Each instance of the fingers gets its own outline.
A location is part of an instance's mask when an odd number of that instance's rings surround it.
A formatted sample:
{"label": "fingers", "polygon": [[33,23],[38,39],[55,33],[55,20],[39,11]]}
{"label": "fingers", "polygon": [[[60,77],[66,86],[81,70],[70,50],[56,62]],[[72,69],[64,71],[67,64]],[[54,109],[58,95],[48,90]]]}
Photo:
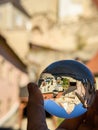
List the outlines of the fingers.
{"label": "fingers", "polygon": [[56,130],[61,129],[61,128],[64,129],[64,128],[70,130],[77,130],[77,129],[83,120],[85,116],[85,114],[84,114],[80,116],[75,118],[69,119],[65,119]]}
{"label": "fingers", "polygon": [[27,130],[46,130],[48,129],[46,124],[46,120],[44,119],[46,119],[45,115],[44,106],[43,106],[44,104],[43,97],[37,85],[33,83],[30,83],[27,85],[28,89],[29,95],[27,107],[27,120],[28,118],[27,125]]}
{"label": "fingers", "polygon": [[77,130],[93,130],[93,127],[91,126],[89,125],[91,124],[81,124]]}
{"label": "fingers", "polygon": [[[81,125],[79,130],[82,130],[84,127],[85,129],[88,128],[90,130],[90,129],[93,130],[92,128],[94,127],[98,129],[98,91],[96,91],[96,94],[95,99],[91,107],[89,108],[88,109],[87,114],[85,120],[86,118],[86,125],[84,124]],[[86,127],[87,128],[85,128],[85,127]]]}
{"label": "fingers", "polygon": [[98,113],[98,90],[96,90],[96,93],[94,103],[93,102],[92,107],[94,107]]}
{"label": "fingers", "polygon": [[[41,92],[36,84],[32,83],[30,83],[27,85],[28,89],[29,95],[27,107],[27,115],[28,117],[27,130],[33,130],[31,129],[38,130],[48,130],[46,123],[46,119],[45,115],[44,106],[43,96],[42,96]],[[96,128],[95,126],[94,130],[98,130],[96,129],[98,121],[98,116],[95,117],[94,119],[95,115],[95,113],[96,111],[96,115],[97,115],[98,115],[98,96],[98,91],[96,91],[96,96],[94,102],[91,107],[88,111],[88,112],[76,118],[69,119],[65,119],[56,130],[60,129],[77,130],[92,130],[91,122],[93,122],[94,125],[95,123]],[[91,125],[88,125],[84,123],[83,122],[84,118],[85,119],[88,121],[90,118],[89,124]]]}
{"label": "fingers", "polygon": [[98,128],[98,89],[96,92],[96,95],[93,103],[91,107],[89,108],[88,109],[87,114],[85,119],[86,121],[86,123],[82,123],[79,127],[78,130],[97,130]]}

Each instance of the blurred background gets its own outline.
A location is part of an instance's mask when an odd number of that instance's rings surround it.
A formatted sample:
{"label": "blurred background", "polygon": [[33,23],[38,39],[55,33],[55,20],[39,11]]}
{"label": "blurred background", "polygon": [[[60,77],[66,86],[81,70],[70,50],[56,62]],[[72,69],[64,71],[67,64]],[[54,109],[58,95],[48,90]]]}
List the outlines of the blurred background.
{"label": "blurred background", "polygon": [[[37,82],[40,74],[44,68],[53,62],[58,60],[65,59],[74,59],[79,58],[82,62],[86,64],[90,70],[91,70],[95,77],[97,85],[98,87],[98,0],[0,0],[0,130],[6,129],[13,130],[26,130],[27,121],[26,112],[26,105],[28,100],[27,83],[31,81]],[[51,130],[54,130],[56,126],[61,120],[46,113],[47,117],[47,124],[49,125]]]}

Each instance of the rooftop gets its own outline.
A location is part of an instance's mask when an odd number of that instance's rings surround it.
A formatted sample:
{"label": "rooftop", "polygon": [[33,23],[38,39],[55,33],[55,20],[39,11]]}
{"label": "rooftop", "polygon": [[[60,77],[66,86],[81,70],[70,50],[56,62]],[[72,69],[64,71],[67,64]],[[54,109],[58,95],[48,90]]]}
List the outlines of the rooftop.
{"label": "rooftop", "polygon": [[98,75],[98,51],[95,56],[86,64],[88,67],[92,72],[93,73],[96,75]]}

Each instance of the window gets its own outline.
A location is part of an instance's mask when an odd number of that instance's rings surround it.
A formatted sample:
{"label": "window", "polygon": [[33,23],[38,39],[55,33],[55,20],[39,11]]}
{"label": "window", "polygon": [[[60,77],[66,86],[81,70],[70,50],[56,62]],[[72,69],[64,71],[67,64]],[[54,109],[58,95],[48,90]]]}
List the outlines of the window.
{"label": "window", "polygon": [[63,17],[70,16],[75,16],[80,14],[84,11],[83,10],[82,4],[78,3],[79,2],[74,2],[71,0],[59,0],[59,15],[58,13],[60,19],[61,18],[62,20]]}
{"label": "window", "polygon": [[23,24],[23,19],[21,15],[17,14],[15,17],[15,22],[16,26],[22,26]]}

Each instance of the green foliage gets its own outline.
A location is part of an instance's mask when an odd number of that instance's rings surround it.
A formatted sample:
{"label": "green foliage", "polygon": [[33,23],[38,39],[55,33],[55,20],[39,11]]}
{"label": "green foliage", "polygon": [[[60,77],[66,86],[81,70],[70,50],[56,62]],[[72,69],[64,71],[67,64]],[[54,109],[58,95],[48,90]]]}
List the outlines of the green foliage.
{"label": "green foliage", "polygon": [[62,85],[64,89],[68,89],[69,83],[69,79],[65,78],[63,78],[63,82]]}

